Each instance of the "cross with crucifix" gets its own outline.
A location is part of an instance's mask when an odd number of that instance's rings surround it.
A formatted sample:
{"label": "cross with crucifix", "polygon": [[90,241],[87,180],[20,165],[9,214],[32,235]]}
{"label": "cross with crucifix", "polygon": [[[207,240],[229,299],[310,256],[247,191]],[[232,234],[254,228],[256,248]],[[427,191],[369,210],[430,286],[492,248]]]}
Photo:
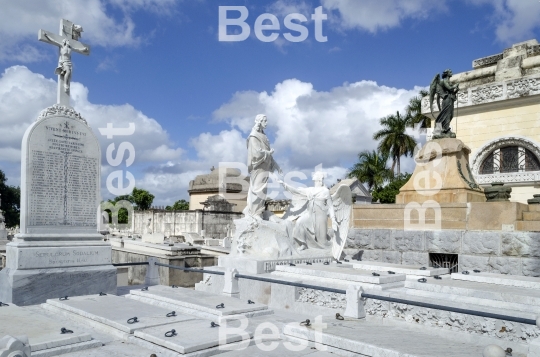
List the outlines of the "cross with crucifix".
{"label": "cross with crucifix", "polygon": [[57,102],[61,105],[70,107],[70,86],[73,68],[71,60],[71,52],[73,51],[85,55],[90,55],[90,47],[78,41],[83,31],[82,27],[74,24],[68,20],[62,19],[60,23],[60,35],[56,35],[44,30],[39,30],[38,37],[39,41],[45,42],[59,47],[59,59],[58,66],[55,71],[55,74],[58,74],[58,83]]}

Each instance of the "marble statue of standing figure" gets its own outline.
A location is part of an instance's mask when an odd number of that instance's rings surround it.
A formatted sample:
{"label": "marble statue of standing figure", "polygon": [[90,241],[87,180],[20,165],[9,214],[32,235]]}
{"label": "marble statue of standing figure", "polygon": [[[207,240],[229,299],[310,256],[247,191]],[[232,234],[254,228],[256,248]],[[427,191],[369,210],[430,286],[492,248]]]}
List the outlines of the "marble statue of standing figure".
{"label": "marble statue of standing figure", "polygon": [[[457,98],[457,93],[459,90],[459,84],[451,85],[450,80],[453,73],[449,68],[442,73],[442,80],[438,73],[434,78],[430,86],[430,108],[433,113],[433,102],[436,96],[437,105],[440,112],[439,113],[436,119],[436,126],[434,133],[434,138],[440,138],[447,137],[456,138],[455,134],[451,131],[450,124],[454,116],[454,104]],[[440,101],[443,97],[442,108]],[[440,126],[440,130],[436,128]]]}
{"label": "marble statue of standing figure", "polygon": [[258,114],[255,119],[255,124],[247,140],[248,157],[247,164],[250,175],[250,183],[247,200],[247,206],[244,213],[258,219],[262,219],[262,214],[265,209],[265,202],[267,195],[267,187],[269,175],[276,171],[281,175],[282,173],[281,169],[275,161],[273,157],[274,150],[270,148],[270,143],[264,131],[267,126],[267,117],[263,114]]}
{"label": "marble statue of standing figure", "polygon": [[[317,171],[312,176],[314,187],[293,187],[281,181],[277,181],[288,191],[294,195],[290,207],[282,218],[293,222],[292,237],[299,246],[298,250],[313,249],[323,249],[332,248],[332,254],[336,260],[340,260],[341,255],[348,232],[352,205],[352,194],[348,185],[340,185],[337,191],[332,196],[329,190],[324,184],[324,172]],[[332,229],[328,235],[328,216],[332,223]]]}
{"label": "marble statue of standing figure", "polygon": [[[60,43],[56,41],[51,37],[45,33],[44,37],[52,43],[57,45],[60,49],[60,53],[58,66],[55,71],[55,74],[62,76],[64,84],[64,91],[69,94],[70,91],[70,85],[72,74],[73,67],[71,57],[72,48],[69,40],[65,39]],[[89,48],[85,47],[78,51],[84,52],[88,52]],[[82,27],[80,31],[82,33]]]}

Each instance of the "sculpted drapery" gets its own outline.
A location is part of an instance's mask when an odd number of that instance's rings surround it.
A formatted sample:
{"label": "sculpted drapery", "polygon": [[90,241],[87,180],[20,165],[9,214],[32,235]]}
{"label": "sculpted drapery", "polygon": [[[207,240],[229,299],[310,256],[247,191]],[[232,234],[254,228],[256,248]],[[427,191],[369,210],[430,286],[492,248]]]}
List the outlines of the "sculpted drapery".
{"label": "sculpted drapery", "polygon": [[281,174],[281,170],[278,164],[274,160],[272,155],[274,150],[270,148],[270,143],[264,131],[267,125],[267,119],[265,115],[259,114],[255,120],[255,125],[247,139],[248,156],[248,160],[247,164],[250,175],[250,185],[247,200],[247,205],[245,213],[260,219],[265,208],[265,202],[267,195],[267,184],[270,173],[277,171]]}

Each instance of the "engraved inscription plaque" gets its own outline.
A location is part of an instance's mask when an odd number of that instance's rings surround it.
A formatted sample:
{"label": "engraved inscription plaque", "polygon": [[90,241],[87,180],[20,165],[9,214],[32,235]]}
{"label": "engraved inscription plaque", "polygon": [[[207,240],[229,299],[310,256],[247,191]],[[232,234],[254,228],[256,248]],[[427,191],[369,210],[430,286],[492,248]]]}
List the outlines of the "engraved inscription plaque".
{"label": "engraved inscription plaque", "polygon": [[98,141],[90,128],[80,121],[60,116],[46,118],[35,123],[23,141],[23,147],[26,141],[26,157],[26,169],[23,175],[23,185],[26,189],[21,209],[25,211],[24,222],[20,228],[26,228],[25,233],[59,233],[72,232],[77,233],[96,232],[98,227],[97,209],[99,204],[100,166],[100,150]]}
{"label": "engraved inscription plaque", "polygon": [[19,250],[19,254],[16,260],[16,269],[25,269],[48,268],[62,267],[85,266],[100,265],[111,264],[111,250],[110,246],[96,246],[94,247],[74,247],[66,248],[56,247],[28,248]]}

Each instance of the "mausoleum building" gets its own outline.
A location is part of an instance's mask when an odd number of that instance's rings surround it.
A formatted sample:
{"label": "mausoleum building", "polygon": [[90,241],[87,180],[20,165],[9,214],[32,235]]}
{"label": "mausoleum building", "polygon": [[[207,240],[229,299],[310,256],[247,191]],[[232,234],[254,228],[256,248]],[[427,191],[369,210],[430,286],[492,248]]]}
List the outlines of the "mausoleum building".
{"label": "mausoleum building", "polygon": [[[535,195],[540,193],[540,46],[536,39],[515,44],[500,53],[474,60],[471,71],[455,74],[450,80],[455,83],[459,83],[460,89],[455,107],[455,116],[451,126],[457,137],[472,150],[469,159],[472,173],[477,183],[482,187],[488,187],[494,182],[502,182],[512,187],[511,201],[525,203]],[[423,100],[423,114],[430,114],[429,97]],[[437,105],[433,102],[433,113],[436,118],[438,112]]]}

